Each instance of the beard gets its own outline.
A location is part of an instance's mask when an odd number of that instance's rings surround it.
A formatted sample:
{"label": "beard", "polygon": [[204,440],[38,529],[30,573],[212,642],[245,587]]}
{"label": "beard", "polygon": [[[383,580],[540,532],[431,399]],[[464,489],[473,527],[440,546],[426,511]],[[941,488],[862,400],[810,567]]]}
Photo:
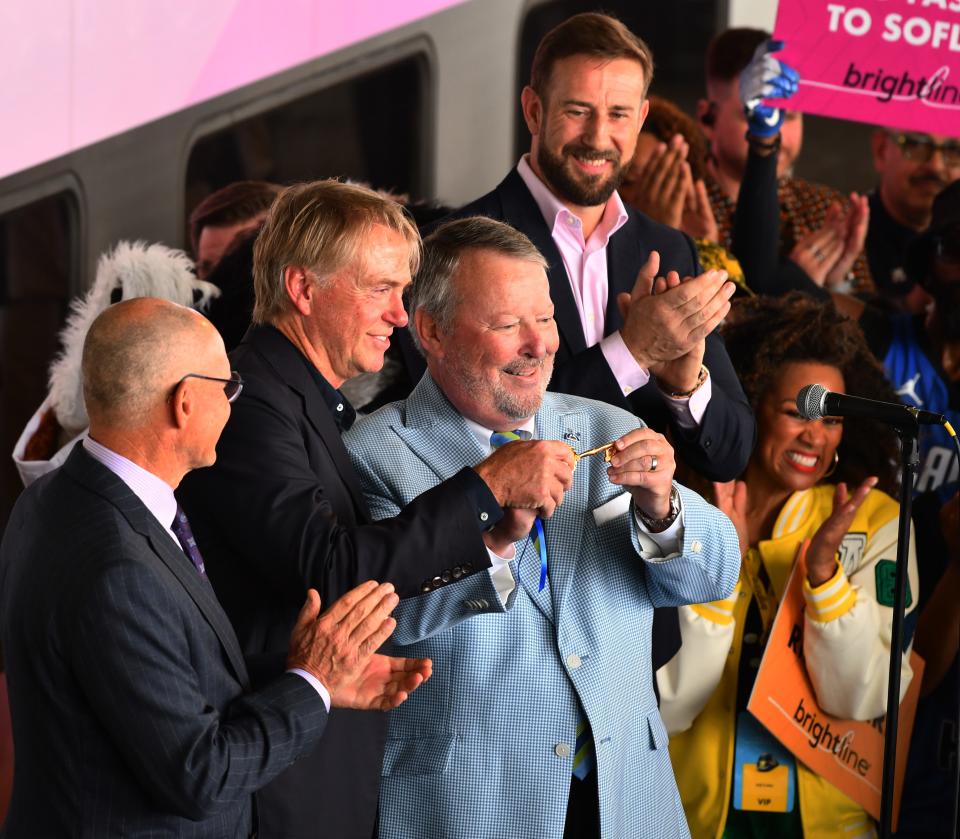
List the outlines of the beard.
{"label": "beard", "polygon": [[523,394],[517,394],[508,389],[499,379],[492,383],[472,369],[466,362],[465,355],[459,354],[452,360],[451,373],[459,379],[466,391],[489,399],[497,412],[514,421],[526,420],[535,415],[540,406],[552,375],[554,363],[554,355],[550,354],[541,359],[517,359],[501,368],[501,372],[514,375],[538,368],[542,370],[538,390]]}
{"label": "beard", "polygon": [[[621,156],[616,150],[598,151],[576,142],[566,144],[561,150],[559,155],[555,155],[547,149],[545,136],[541,133],[538,146],[537,163],[546,180],[558,195],[576,206],[587,207],[597,206],[605,204],[620,185],[625,175],[627,166],[621,165]],[[612,161],[613,172],[605,178],[601,175],[575,175],[568,167],[568,160],[574,156]]]}

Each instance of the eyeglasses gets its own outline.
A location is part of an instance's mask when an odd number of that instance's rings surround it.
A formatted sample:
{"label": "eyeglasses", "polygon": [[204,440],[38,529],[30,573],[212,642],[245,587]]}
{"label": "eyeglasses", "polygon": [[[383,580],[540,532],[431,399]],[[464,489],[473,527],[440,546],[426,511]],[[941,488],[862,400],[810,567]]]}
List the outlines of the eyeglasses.
{"label": "eyeglasses", "polygon": [[926,135],[913,133],[898,133],[888,132],[889,136],[898,146],[906,159],[922,164],[929,162],[937,150],[941,153],[945,165],[952,167],[960,166],[960,140],[951,139],[939,144]]}
{"label": "eyeglasses", "polygon": [[235,371],[231,371],[231,378],[225,378],[216,377],[193,373],[185,374],[177,383],[174,387],[174,390],[188,378],[194,378],[222,383],[224,392],[228,402],[230,403],[234,402],[241,392],[243,387],[243,381],[239,373]]}

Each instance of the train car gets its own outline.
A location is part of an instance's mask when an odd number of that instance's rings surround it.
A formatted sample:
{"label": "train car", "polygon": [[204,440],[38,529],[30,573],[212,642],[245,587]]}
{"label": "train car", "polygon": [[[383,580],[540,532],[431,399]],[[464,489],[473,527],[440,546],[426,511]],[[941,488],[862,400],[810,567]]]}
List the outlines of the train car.
{"label": "train car", "polygon": [[[0,158],[0,529],[21,486],[9,456],[24,425],[45,396],[47,373],[70,300],[92,282],[97,257],[120,239],[155,241],[188,248],[186,218],[199,200],[230,181],[252,178],[284,183],[333,176],[347,177],[417,199],[437,199],[455,206],[492,188],[514,163],[529,143],[518,105],[536,43],[549,28],[573,13],[598,7],[583,0],[357,0],[350,3],[308,0],[268,5],[264,0],[214,0],[201,4],[167,0],[158,4],[120,0],[43,0],[37,3],[10,3],[0,10],[0,68],[7,83],[0,95],[0,121],[5,129]],[[777,0],[678,0],[668,5],[618,0],[602,3],[651,44],[657,64],[653,90],[692,110],[702,89],[703,51],[712,34],[730,24],[772,27]]]}

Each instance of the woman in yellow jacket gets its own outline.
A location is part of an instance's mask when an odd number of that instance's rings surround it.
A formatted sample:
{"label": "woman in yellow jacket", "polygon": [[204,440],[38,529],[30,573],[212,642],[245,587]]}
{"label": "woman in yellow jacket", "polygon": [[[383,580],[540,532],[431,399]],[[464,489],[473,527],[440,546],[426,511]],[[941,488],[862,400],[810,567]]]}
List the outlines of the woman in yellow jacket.
{"label": "woman in yellow jacket", "polygon": [[[896,401],[854,324],[818,302],[795,296],[781,299],[757,298],[738,302],[724,331],[728,349],[758,419],[758,442],[741,482],[715,486],[717,505],[732,518],[740,536],[743,564],[740,582],[731,599],[681,609],[682,648],[678,656],[658,673],[662,716],[671,734],[670,750],[693,839],[861,837],[875,835],[874,824],[860,807],[825,780],[791,758],[745,710],[763,652],[765,640],[802,542],[809,539],[803,588],[805,600],[804,659],[821,709],[840,718],[866,720],[882,716],[885,711],[892,616],[891,580],[896,555],[898,504],[876,484],[894,492],[896,452],[892,431],[876,424],[836,418],[805,421],[796,410],[796,394],[805,384],[818,383],[831,391]],[[780,812],[743,810],[744,799],[737,801],[738,756],[765,750],[768,739],[770,753],[788,767]],[[919,592],[912,541],[908,573],[911,593]],[[903,652],[901,695],[911,680],[908,646]],[[915,596],[908,596],[907,639],[912,637]]]}

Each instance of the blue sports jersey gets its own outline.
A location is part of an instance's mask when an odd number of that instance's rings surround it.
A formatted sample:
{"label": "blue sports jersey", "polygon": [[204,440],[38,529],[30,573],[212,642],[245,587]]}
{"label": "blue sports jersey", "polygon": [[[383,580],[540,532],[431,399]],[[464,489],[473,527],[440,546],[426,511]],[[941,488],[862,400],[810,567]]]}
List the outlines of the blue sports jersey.
{"label": "blue sports jersey", "polygon": [[[950,409],[948,386],[937,369],[924,352],[917,337],[913,316],[906,314],[892,318],[893,334],[892,341],[884,359],[885,371],[904,404],[945,415],[955,430],[960,424],[960,411]],[[936,490],[941,502],[945,502],[956,492],[958,484],[958,467],[953,440],[942,426],[922,426],[919,440],[920,466],[914,494]]]}

